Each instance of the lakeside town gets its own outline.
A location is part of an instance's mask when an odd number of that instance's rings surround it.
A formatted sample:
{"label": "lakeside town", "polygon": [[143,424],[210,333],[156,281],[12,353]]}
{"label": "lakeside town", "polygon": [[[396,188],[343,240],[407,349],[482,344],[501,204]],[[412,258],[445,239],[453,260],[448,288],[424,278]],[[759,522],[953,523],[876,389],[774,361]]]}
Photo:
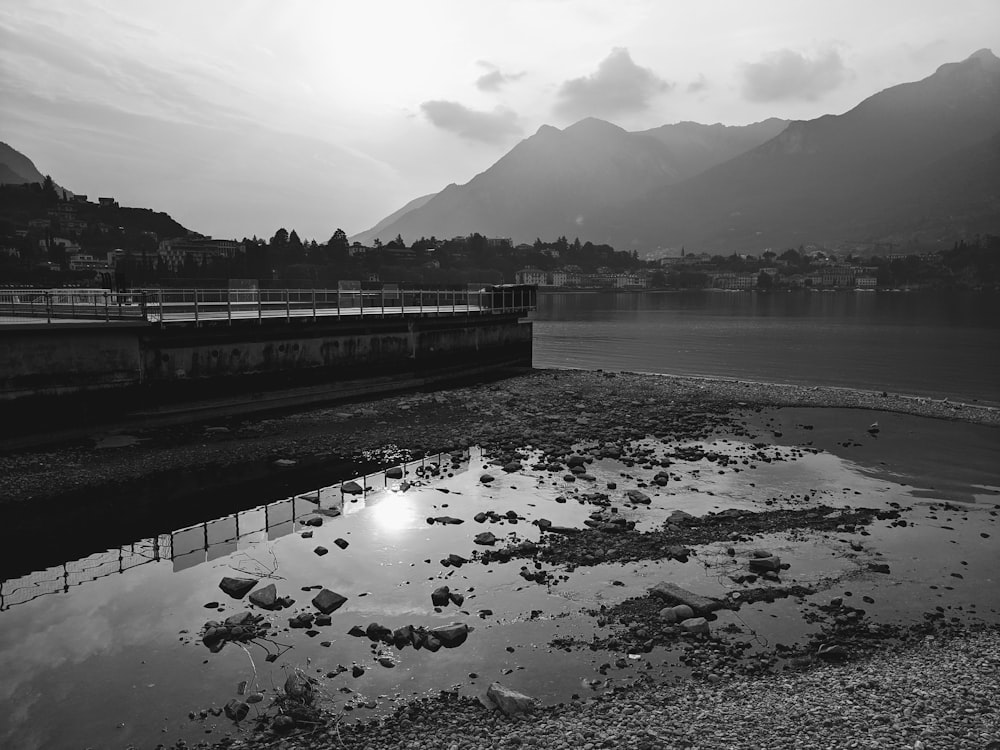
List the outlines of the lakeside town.
{"label": "lakeside town", "polygon": [[991,289],[1000,286],[1000,237],[987,234],[938,243],[942,250],[907,242],[844,243],[836,245],[804,243],[795,248],[764,248],[758,253],[720,253],[684,247],[626,251],[567,237],[518,244],[508,237],[487,237],[477,233],[445,239],[421,237],[362,245],[338,228],[325,242],[300,238],[295,230],[278,229],[271,238],[218,239],[191,232],[163,212],[121,207],[114,197],[100,197],[95,201],[59,190],[49,178],[42,184],[4,185],[0,225],[0,283],[18,286],[67,286],[125,288],[148,285],[226,286],[234,278],[306,288],[333,287],[345,280],[445,285],[472,283],[512,283],[537,285],[540,289],[692,289],[765,290],[780,288],[845,289]]}

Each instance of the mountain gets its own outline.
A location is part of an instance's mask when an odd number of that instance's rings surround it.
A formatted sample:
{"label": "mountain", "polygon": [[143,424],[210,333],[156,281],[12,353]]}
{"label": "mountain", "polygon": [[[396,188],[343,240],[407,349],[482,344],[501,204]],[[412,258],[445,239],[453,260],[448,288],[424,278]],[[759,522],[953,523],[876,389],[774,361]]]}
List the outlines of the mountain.
{"label": "mountain", "polygon": [[[0,141],[0,185],[10,184],[15,185],[35,183],[43,183],[45,178],[29,158],[7,144]],[[63,188],[55,184],[56,189],[62,192]],[[65,191],[70,195],[70,191]]]}
{"label": "mountain", "polygon": [[39,183],[44,182],[44,176],[37,169],[30,159],[11,147],[7,143],[0,142],[0,184],[14,184]]}
{"label": "mountain", "polygon": [[369,244],[376,236],[385,241],[400,234],[409,242],[421,236],[449,237],[477,232],[490,236],[514,237],[516,241],[530,241],[536,237],[579,236],[599,243],[609,239],[591,224],[592,217],[618,209],[657,187],[677,183],[771,138],[788,123],[775,119],[744,127],[706,126],[693,123],[670,125],[644,132],[630,132],[602,120],[587,118],[563,130],[546,125],[516,146],[499,161],[465,185],[452,185],[418,205],[409,204],[371,229],[351,238]]}
{"label": "mountain", "polygon": [[981,50],[960,63],[945,64],[923,81],[895,86],[870,97],[845,114],[792,123],[781,134],[746,153],[680,183],[653,190],[620,211],[607,212],[600,218],[603,233],[616,237],[618,247],[683,245],[708,250],[782,248],[806,242],[832,243],[910,237],[917,231],[926,239],[953,239],[973,226],[1000,231],[1000,169],[996,169],[997,134],[1000,130],[1000,60],[988,50]]}
{"label": "mountain", "polygon": [[381,237],[385,229],[393,224],[403,216],[409,212],[423,206],[432,198],[437,194],[432,193],[414,199],[410,201],[401,208],[384,218],[371,228],[349,238],[352,241],[370,242],[374,237]]}

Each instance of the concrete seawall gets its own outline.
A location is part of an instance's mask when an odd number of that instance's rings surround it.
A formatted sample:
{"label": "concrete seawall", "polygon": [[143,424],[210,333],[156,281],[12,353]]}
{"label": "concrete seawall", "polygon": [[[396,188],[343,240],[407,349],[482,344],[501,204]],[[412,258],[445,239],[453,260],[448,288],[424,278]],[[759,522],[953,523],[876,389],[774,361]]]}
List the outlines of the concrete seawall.
{"label": "concrete seawall", "polygon": [[108,419],[129,412],[183,411],[186,403],[224,400],[232,404],[250,399],[278,405],[274,392],[296,390],[299,404],[374,394],[513,367],[531,367],[532,325],[514,313],[477,316],[386,317],[351,320],[268,319],[231,325],[187,326],[160,326],[132,323],[87,323],[11,326],[0,333],[0,413],[11,427],[7,434],[44,429],[46,422],[56,425],[74,424],[98,415]]}

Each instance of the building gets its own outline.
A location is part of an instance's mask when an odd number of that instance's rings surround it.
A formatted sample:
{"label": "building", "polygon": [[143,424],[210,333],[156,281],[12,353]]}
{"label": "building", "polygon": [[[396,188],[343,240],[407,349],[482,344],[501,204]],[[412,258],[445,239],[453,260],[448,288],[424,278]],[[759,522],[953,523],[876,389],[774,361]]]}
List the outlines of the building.
{"label": "building", "polygon": [[105,271],[111,269],[107,260],[102,260],[85,253],[79,253],[70,257],[69,264],[69,270],[74,271]]}
{"label": "building", "polygon": [[754,273],[719,273],[710,275],[712,287],[717,289],[738,290],[746,290],[756,288],[759,275]]}
{"label": "building", "polygon": [[189,255],[198,266],[203,266],[216,259],[231,259],[244,252],[244,245],[232,240],[221,240],[209,238],[176,238],[164,240],[159,243],[157,254],[171,271],[176,271],[184,266],[185,260]]}
{"label": "building", "polygon": [[548,281],[546,272],[533,267],[527,267],[516,272],[516,283],[520,285],[531,285],[546,286]]}

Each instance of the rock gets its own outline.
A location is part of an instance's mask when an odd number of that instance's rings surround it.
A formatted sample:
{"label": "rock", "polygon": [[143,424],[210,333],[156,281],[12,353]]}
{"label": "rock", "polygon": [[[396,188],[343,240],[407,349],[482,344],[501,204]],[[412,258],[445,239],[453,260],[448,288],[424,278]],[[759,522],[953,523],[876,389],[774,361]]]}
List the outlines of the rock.
{"label": "rock", "polygon": [[394,646],[398,649],[404,648],[408,645],[414,644],[414,628],[410,625],[406,625],[393,631],[392,638]]}
{"label": "rock", "polygon": [[286,714],[280,714],[275,716],[271,723],[271,730],[278,734],[285,734],[291,731],[295,727],[295,723],[294,719]]}
{"label": "rock", "polygon": [[460,608],[464,603],[465,598],[463,594],[456,592],[449,592],[449,598],[454,605]]}
{"label": "rock", "polygon": [[450,591],[448,586],[441,586],[433,591],[431,594],[432,605],[440,607],[447,606],[450,600],[449,596]]}
{"label": "rock", "polygon": [[301,613],[289,619],[289,627],[296,629],[306,629],[311,627],[315,616],[310,613]]}
{"label": "rock", "polygon": [[247,628],[255,625],[258,620],[250,611],[243,611],[229,616],[224,622],[225,627],[230,628],[240,627]]}
{"label": "rock", "polygon": [[489,707],[499,710],[509,717],[522,715],[533,711],[539,703],[536,699],[506,687],[495,681],[487,689],[485,702]]}
{"label": "rock", "polygon": [[366,636],[366,630],[356,625],[352,626],[348,632],[348,636],[349,635],[356,637]]}
{"label": "rock", "polygon": [[474,520],[478,523],[484,523],[488,517],[486,513],[481,512],[474,515]]}
{"label": "rock", "polygon": [[449,566],[460,567],[469,561],[465,558],[459,555],[453,553],[448,555],[448,557],[442,560],[442,565]]}
{"label": "rock", "polygon": [[682,630],[690,634],[708,634],[710,630],[708,621],[703,617],[691,617],[682,621],[680,626]]}
{"label": "rock", "polygon": [[651,498],[640,490],[636,489],[627,490],[626,494],[630,502],[637,504],[651,504]]}
{"label": "rock", "polygon": [[679,525],[685,525],[696,518],[692,515],[680,510],[673,510],[666,520],[666,524]]}
{"label": "rock", "polygon": [[338,538],[334,540],[334,544],[336,545],[341,549],[345,549],[350,545],[347,541],[342,538]]}
{"label": "rock", "polygon": [[469,631],[468,625],[461,623],[453,623],[455,624],[444,626],[439,626],[428,631],[428,638],[432,637],[439,641],[445,648],[453,648],[461,645],[467,639]]}
{"label": "rock", "polygon": [[488,473],[483,473],[480,477],[479,481],[484,484],[488,484],[494,481],[496,479]]}
{"label": "rock", "polygon": [[352,675],[354,678],[358,678],[364,674],[365,674],[365,668],[359,665],[354,665],[352,668]]}
{"label": "rock", "polygon": [[886,574],[890,574],[890,568],[888,564],[880,563],[868,563],[868,569],[873,572]]}
{"label": "rock", "polygon": [[220,589],[234,599],[241,599],[258,583],[258,579],[246,578],[224,577],[219,584]]}
{"label": "rock", "polygon": [[423,639],[423,648],[433,653],[441,649],[441,642],[438,638],[428,632]]}
{"label": "rock", "polygon": [[696,594],[669,582],[661,582],[649,589],[648,595],[662,599],[669,604],[681,604],[686,605],[697,614],[703,614],[714,611],[723,607],[725,603],[711,598]]}
{"label": "rock", "polygon": [[482,545],[491,546],[495,544],[497,540],[496,536],[491,532],[488,531],[477,534],[474,539],[474,543]]}
{"label": "rock", "polygon": [[512,461],[507,463],[503,466],[503,470],[508,473],[512,473],[520,471],[522,467],[521,463],[517,461]]}
{"label": "rock", "polygon": [[752,557],[757,559],[770,558],[774,554],[767,550],[758,549],[753,551]]}
{"label": "rock", "polygon": [[234,698],[225,704],[224,709],[226,717],[235,722],[240,722],[248,715],[250,707],[246,702]]}
{"label": "rock", "polygon": [[274,466],[281,468],[288,468],[292,467],[296,465],[297,461],[292,459],[278,459],[273,462]]}
{"label": "rock", "polygon": [[429,517],[426,521],[430,524],[438,523],[444,525],[456,525],[464,523],[463,519],[447,516],[441,516],[437,517]]}
{"label": "rock", "polygon": [[403,477],[403,471],[402,467],[396,467],[388,469],[385,473],[385,477],[392,479],[399,479]]}
{"label": "rock", "polygon": [[557,534],[566,535],[572,535],[580,533],[582,529],[575,527],[570,527],[554,525],[549,525],[544,531]]}
{"label": "rock", "polygon": [[327,615],[340,608],[347,600],[347,598],[339,594],[324,588],[312,599],[312,604],[323,614]]}
{"label": "rock", "polygon": [[754,557],[749,562],[749,566],[750,570],[758,573],[775,572],[781,570],[781,561],[779,557],[774,556],[768,557]]}
{"label": "rock", "polygon": [[311,516],[303,521],[303,524],[307,526],[316,527],[322,526],[323,522],[323,518],[319,516]]}
{"label": "rock", "polygon": [[693,608],[685,604],[679,604],[672,608],[677,622],[681,622],[694,617],[694,612]]}
{"label": "rock", "polygon": [[355,481],[349,481],[341,486],[341,489],[344,494],[361,494],[364,492],[364,488]]}
{"label": "rock", "polygon": [[677,622],[677,617],[673,607],[665,607],[660,610],[658,615],[661,621],[667,624],[673,624]]}
{"label": "rock", "polygon": [[314,549],[314,553],[318,556],[323,556],[327,554],[329,550],[322,546],[318,546]]}
{"label": "rock", "polygon": [[818,647],[816,654],[819,657],[827,661],[844,661],[848,656],[848,652],[844,647],[838,644],[823,644]]}
{"label": "rock", "polygon": [[264,609],[273,610],[280,608],[277,597],[275,584],[272,583],[262,588],[252,592],[249,597],[250,602],[255,605]]}
{"label": "rock", "polygon": [[389,628],[373,622],[366,628],[366,634],[369,639],[376,642],[381,641],[388,643],[392,643],[392,632]]}
{"label": "rock", "polygon": [[298,702],[308,704],[313,702],[315,696],[312,685],[308,678],[296,671],[290,673],[286,679],[284,686],[284,691],[287,697]]}

